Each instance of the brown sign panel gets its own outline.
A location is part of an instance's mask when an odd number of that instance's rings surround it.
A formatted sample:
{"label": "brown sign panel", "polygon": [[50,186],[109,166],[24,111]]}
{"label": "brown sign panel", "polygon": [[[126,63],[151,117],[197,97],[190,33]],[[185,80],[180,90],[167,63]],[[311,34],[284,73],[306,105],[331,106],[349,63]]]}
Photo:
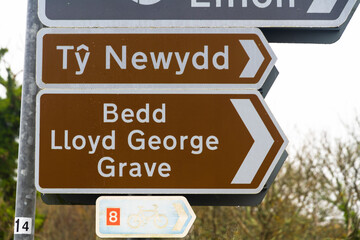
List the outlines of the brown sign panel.
{"label": "brown sign panel", "polygon": [[117,91],[86,91],[72,90],[63,92],[54,90],[44,90],[37,96],[36,183],[38,191],[45,193],[229,193],[258,193],[263,187],[284,150],[287,140],[267,108],[261,96],[257,91],[245,90],[235,93],[220,92],[215,94],[183,92],[144,92],[135,94]]}
{"label": "brown sign panel", "polygon": [[40,88],[56,87],[60,88],[69,87],[84,87],[88,88],[99,87],[135,87],[149,85],[160,87],[189,86],[200,88],[214,87],[219,88],[239,87],[244,88],[260,88],[274,66],[276,58],[265,38],[258,29],[154,29],[148,30],[135,29],[130,30],[118,29],[44,29],[39,32],[37,42],[37,82]]}

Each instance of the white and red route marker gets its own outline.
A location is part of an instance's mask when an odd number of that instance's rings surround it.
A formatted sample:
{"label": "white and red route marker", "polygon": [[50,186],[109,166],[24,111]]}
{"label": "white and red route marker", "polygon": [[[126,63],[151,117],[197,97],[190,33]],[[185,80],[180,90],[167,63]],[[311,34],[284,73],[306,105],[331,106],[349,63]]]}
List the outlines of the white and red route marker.
{"label": "white and red route marker", "polygon": [[194,222],[196,217],[186,198],[178,196],[155,197],[153,196],[149,197],[129,196],[122,197],[116,196],[102,196],[96,200],[96,234],[102,238],[164,238],[181,238],[186,236]]}

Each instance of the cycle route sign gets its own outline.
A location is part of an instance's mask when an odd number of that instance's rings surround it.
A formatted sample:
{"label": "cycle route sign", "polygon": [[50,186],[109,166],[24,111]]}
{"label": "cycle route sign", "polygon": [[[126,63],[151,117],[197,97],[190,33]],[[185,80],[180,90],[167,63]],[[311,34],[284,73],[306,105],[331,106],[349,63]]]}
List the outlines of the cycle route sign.
{"label": "cycle route sign", "polygon": [[96,235],[102,238],[160,238],[182,238],[186,236],[194,222],[196,217],[186,198],[178,196],[156,197],[142,197],[136,196],[126,197],[104,196],[97,199],[96,204]]}
{"label": "cycle route sign", "polygon": [[336,28],[340,26],[346,21],[355,5],[357,0],[105,0],[39,0],[39,17],[43,24],[52,27],[243,27],[288,28]]}

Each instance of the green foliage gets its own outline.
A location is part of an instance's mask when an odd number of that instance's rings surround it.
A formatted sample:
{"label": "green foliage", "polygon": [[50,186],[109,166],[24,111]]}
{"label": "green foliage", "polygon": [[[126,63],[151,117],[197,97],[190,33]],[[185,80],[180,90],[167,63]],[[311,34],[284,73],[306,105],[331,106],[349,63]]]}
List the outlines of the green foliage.
{"label": "green foliage", "polygon": [[[15,214],[14,208],[15,204],[16,188],[16,174],[18,147],[18,142],[17,142],[20,120],[21,88],[16,82],[16,75],[11,71],[10,67],[5,66],[6,76],[0,76],[0,85],[6,89],[6,98],[0,98],[0,213],[0,239],[10,239],[12,235],[12,227]],[[3,58],[7,51],[7,49],[0,49],[0,61],[1,65],[5,65],[3,60]]]}
{"label": "green foliage", "polygon": [[349,131],[349,136],[345,139],[330,139],[325,133],[319,138],[313,139],[304,145],[298,152],[296,160],[302,164],[310,166],[307,171],[309,177],[302,181],[312,183],[309,193],[316,197],[317,201],[322,203],[317,205],[317,211],[325,213],[328,216],[342,221],[343,230],[342,239],[360,240],[360,170],[360,120],[356,119],[355,123],[348,127]]}
{"label": "green foliage", "polygon": [[[6,54],[8,50],[0,47],[0,65],[5,67],[6,76],[4,77],[0,75],[0,84],[6,91],[6,98],[0,98],[0,239],[11,239],[13,235],[13,223],[15,215],[16,187],[16,176],[18,147],[18,138],[20,123],[21,97],[21,86],[18,85],[16,81],[16,76],[3,60],[4,55]],[[45,215],[39,214],[37,212],[35,220],[35,229],[40,230],[45,220]]]}

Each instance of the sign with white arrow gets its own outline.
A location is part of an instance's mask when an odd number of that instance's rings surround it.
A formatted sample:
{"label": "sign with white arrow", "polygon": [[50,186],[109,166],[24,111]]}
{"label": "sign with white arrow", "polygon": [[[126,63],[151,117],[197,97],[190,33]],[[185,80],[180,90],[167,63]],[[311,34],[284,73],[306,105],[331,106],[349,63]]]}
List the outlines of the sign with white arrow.
{"label": "sign with white arrow", "polygon": [[244,27],[307,28],[335,28],[341,26],[349,16],[356,3],[356,0],[185,0],[120,0],[39,0],[39,16],[44,25],[58,27]]}
{"label": "sign with white arrow", "polygon": [[229,29],[198,29],[193,29],[85,29],[44,29],[39,32],[37,42],[37,83],[42,88],[72,88],[81,86],[87,88],[101,87],[105,88],[122,87],[183,87],[187,86],[201,88],[260,88],[273,68],[276,61],[274,54],[262,33],[257,29],[241,29],[237,28]]}
{"label": "sign with white arrow", "polygon": [[90,193],[193,194],[255,194],[261,191],[280,158],[288,142],[266,105],[261,95],[255,90],[241,90],[237,91],[221,90],[214,93],[209,90],[189,90],[177,91],[168,89],[158,90],[111,90],[42,90],[37,98],[36,167],[36,185],[39,192],[46,193]]}
{"label": "sign with white arrow", "polygon": [[196,217],[186,198],[178,196],[154,197],[140,197],[136,196],[122,197],[113,197],[108,196],[98,198],[96,202],[96,235],[102,238],[164,238],[182,238],[186,236],[194,222]]}

